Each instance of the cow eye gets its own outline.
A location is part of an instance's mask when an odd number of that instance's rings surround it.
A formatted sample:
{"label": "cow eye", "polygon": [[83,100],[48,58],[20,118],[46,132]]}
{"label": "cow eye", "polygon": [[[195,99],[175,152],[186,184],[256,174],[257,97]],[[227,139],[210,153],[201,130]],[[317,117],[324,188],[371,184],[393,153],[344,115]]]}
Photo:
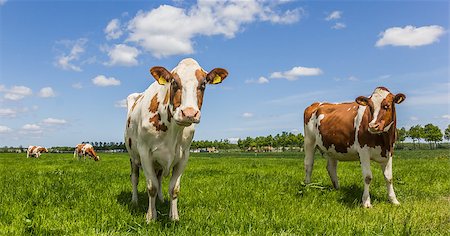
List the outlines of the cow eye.
{"label": "cow eye", "polygon": [[386,104],[383,108],[386,110],[390,109],[389,108],[388,104],[387,106]]}

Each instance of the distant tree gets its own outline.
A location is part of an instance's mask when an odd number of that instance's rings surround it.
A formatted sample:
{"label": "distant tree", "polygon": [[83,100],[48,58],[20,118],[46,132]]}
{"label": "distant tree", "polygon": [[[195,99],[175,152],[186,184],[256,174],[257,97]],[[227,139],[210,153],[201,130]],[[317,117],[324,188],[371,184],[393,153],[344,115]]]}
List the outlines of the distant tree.
{"label": "distant tree", "polygon": [[442,141],[443,134],[442,133],[438,126],[436,126],[430,123],[430,124],[425,125],[425,126],[423,129],[423,136],[424,140],[428,142],[430,145],[430,149],[434,148],[433,147],[432,144],[434,141],[434,147],[436,147],[437,142]]}
{"label": "distant tree", "polygon": [[450,123],[446,129],[445,128],[444,134],[444,138],[448,141],[450,141]]}
{"label": "distant tree", "polygon": [[418,141],[419,145],[419,149],[420,147],[420,139],[424,138],[423,137],[423,127],[419,125],[415,125],[410,128],[408,132],[408,135],[413,141],[414,148],[416,148],[415,143],[415,141]]}
{"label": "distant tree", "polygon": [[401,143],[405,141],[405,140],[408,135],[408,131],[403,127],[397,130],[397,141],[401,142]]}

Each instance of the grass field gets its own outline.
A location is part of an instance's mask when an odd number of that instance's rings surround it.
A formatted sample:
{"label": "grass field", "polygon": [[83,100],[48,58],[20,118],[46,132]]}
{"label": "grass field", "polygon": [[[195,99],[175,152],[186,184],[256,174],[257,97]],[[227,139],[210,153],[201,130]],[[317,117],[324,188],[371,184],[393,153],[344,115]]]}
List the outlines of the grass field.
{"label": "grass field", "polygon": [[30,234],[35,235],[92,235],[96,234],[113,235],[141,234],[152,235],[164,234],[189,235],[259,235],[286,234],[309,235],[313,234],[344,235],[450,235],[450,150],[427,151],[396,151],[393,168],[397,196],[402,205],[394,206],[388,203],[384,180],[378,164],[372,162],[373,179],[371,187],[372,209],[362,209],[361,202],[363,184],[359,162],[339,163],[338,170],[341,186],[341,190],[332,190],[330,181],[326,171],[326,160],[317,156],[312,180],[315,184],[303,185],[303,153],[263,154],[193,154],[181,182],[181,191],[179,202],[180,223],[171,222],[168,217],[167,187],[168,177],[163,181],[166,203],[157,203],[158,215],[157,221],[147,225],[144,220],[148,202],[142,173],[139,188],[139,205],[136,209],[131,206],[131,185],[129,179],[129,159],[127,154],[100,154],[102,161],[96,162],[91,160],[79,161],[73,159],[71,154],[45,154],[39,159],[26,159],[24,154],[0,154],[0,235]]}

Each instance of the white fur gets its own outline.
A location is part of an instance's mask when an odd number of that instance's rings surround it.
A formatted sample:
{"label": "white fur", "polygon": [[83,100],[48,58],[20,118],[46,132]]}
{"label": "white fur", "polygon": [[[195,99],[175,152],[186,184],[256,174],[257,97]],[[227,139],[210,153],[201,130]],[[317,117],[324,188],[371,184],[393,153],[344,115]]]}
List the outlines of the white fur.
{"label": "white fur", "polygon": [[384,99],[389,95],[389,92],[383,89],[377,88],[373,93],[370,99],[372,100],[374,108],[373,118],[371,122],[368,124],[373,125],[377,122],[378,117],[381,107],[381,104]]}

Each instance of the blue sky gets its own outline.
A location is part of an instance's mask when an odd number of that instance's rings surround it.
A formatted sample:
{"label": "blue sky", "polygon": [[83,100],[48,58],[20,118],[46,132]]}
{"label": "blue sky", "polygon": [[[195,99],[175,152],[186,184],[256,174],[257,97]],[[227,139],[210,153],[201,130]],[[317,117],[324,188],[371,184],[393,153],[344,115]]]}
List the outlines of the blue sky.
{"label": "blue sky", "polygon": [[154,80],[148,72],[152,66],[163,66],[170,70],[182,59],[188,57],[195,58],[206,71],[220,66],[229,70],[229,76],[222,84],[209,86],[206,90],[201,123],[197,126],[195,139],[231,139],[273,134],[284,131],[303,132],[302,118],[303,110],[311,103],[317,101],[339,102],[350,101],[361,95],[369,96],[376,86],[386,86],[394,93],[403,92],[407,97],[405,102],[397,106],[398,126],[408,128],[413,125],[432,123],[444,129],[450,122],[449,37],[449,3],[445,1],[422,2],[418,1],[366,1],[362,2],[336,1],[181,1],[30,1],[0,0],[0,146],[39,145],[50,146],[72,146],[83,141],[122,141],[126,114],[123,101],[129,93],[144,91]]}

